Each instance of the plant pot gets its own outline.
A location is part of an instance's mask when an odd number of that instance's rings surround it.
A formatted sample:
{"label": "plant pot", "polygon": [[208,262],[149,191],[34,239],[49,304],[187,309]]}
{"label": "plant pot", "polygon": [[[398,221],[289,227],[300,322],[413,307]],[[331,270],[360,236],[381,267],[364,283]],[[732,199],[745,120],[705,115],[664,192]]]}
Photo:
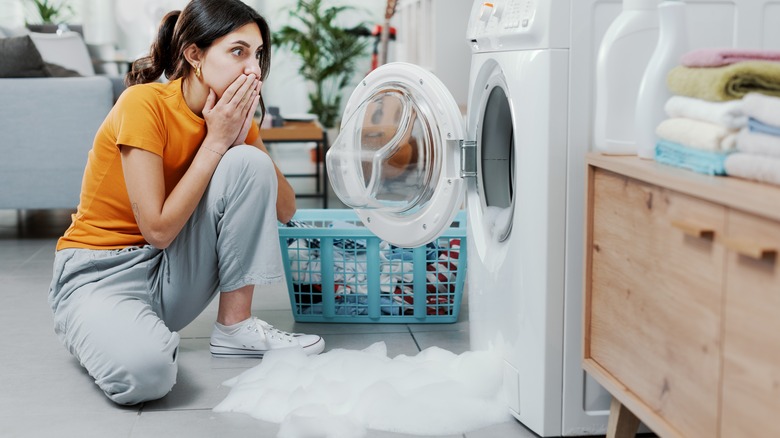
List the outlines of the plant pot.
{"label": "plant pot", "polygon": [[[27,24],[26,26],[31,32],[42,33],[57,33],[60,25],[58,24]],[[74,31],[78,33],[83,37],[83,25],[77,25],[65,24],[66,30]]]}

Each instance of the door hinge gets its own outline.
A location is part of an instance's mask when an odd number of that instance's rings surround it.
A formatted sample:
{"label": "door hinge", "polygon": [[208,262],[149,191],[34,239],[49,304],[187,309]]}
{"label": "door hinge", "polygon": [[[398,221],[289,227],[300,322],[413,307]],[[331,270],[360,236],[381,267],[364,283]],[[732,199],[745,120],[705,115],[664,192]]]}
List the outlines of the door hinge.
{"label": "door hinge", "polygon": [[461,168],[460,173],[462,178],[471,177],[477,177],[477,141],[459,140],[459,144],[461,153]]}

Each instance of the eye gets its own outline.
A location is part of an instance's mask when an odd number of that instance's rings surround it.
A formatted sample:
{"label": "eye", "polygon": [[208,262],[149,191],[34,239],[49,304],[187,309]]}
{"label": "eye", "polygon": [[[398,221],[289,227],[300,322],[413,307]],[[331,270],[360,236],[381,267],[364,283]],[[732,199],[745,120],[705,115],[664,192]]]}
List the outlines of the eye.
{"label": "eye", "polygon": [[235,48],[230,52],[234,55],[237,56],[241,56],[243,53],[243,49],[241,48]]}

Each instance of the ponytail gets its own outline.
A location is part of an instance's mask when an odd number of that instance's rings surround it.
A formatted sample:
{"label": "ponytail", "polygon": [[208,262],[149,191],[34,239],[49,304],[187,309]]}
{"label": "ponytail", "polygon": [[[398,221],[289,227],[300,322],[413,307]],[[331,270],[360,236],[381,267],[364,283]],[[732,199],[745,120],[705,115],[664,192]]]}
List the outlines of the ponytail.
{"label": "ponytail", "polygon": [[175,10],[170,12],[162,19],[156,40],[152,43],[149,55],[138,59],[132,63],[132,67],[125,77],[125,85],[129,87],[133,85],[154,82],[164,74],[169,77],[175,75],[180,68],[177,64],[179,56],[173,52],[178,45],[173,42],[175,26],[182,11]]}

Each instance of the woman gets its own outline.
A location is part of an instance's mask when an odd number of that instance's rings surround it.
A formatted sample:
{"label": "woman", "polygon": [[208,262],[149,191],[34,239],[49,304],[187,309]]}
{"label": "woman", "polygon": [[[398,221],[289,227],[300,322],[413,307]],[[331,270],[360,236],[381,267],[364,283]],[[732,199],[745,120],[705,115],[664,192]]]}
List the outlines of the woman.
{"label": "woman", "polygon": [[[119,404],[133,404],[162,397],[174,386],[177,370],[178,331],[192,321],[219,292],[218,316],[209,342],[212,355],[220,357],[261,357],[268,350],[301,346],[308,355],[322,352],[325,343],[319,336],[285,333],[250,315],[254,285],[284,280],[276,220],[287,222],[295,212],[294,190],[268,156],[253,117],[270,64],[269,29],[263,18],[239,0],[192,0],[182,12],[173,11],[164,18],[149,56],[136,61],[126,80],[128,87],[99,129],[88,158],[78,209],[68,230],[58,241],[49,299],[59,337],[110,399]],[[153,82],[163,74],[171,81],[165,84]]]}

